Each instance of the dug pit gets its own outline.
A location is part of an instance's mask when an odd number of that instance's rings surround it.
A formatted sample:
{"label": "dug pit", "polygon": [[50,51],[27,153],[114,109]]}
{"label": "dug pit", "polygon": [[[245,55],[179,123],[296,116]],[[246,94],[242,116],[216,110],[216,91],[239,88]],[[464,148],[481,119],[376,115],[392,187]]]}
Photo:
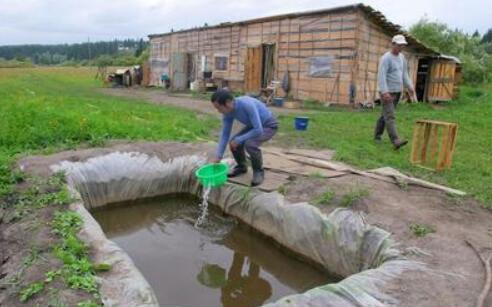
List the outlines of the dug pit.
{"label": "dug pit", "polygon": [[201,306],[258,306],[267,302],[273,302],[287,295],[303,292],[310,289],[337,280],[292,257],[287,256],[285,252],[244,224],[222,214],[218,209],[212,208],[205,223],[200,227],[195,227],[194,223],[200,213],[197,206],[199,199],[190,195],[181,194],[124,203],[113,204],[91,211],[92,215],[101,226],[107,237],[127,252],[154,290],[160,305]]}
{"label": "dug pit", "polygon": [[[209,220],[209,226],[198,231],[192,230],[198,207],[198,201],[180,201],[157,205],[139,200],[147,198],[177,194],[200,196],[202,189],[194,176],[194,171],[205,162],[205,156],[199,153],[193,154],[188,150],[186,155],[175,154],[165,157],[137,152],[112,152],[90,158],[82,162],[62,161],[51,166],[52,171],[65,171],[72,193],[81,200],[72,204],[72,209],[80,213],[86,222],[80,235],[92,248],[95,261],[109,263],[114,268],[101,276],[102,301],[108,305],[156,306],[160,303],[167,304],[212,306],[226,297],[227,291],[231,291],[229,297],[238,298],[238,291],[227,287],[238,287],[232,275],[236,275],[241,282],[248,283],[245,278],[256,278],[254,289],[245,290],[255,293],[245,299],[246,305],[291,306],[383,306],[389,303],[398,303],[388,293],[389,282],[409,270],[425,270],[421,264],[405,259],[395,247],[388,232],[367,224],[361,214],[341,207],[326,215],[307,203],[291,203],[277,192],[270,193],[231,184],[212,190],[209,201],[222,213],[215,212]],[[322,269],[317,270],[284,255],[293,255]],[[336,282],[323,273],[327,271],[343,280]],[[132,201],[132,206],[114,206],[109,204]],[[125,215],[119,222],[113,222],[118,215]],[[252,235],[246,226],[262,236]],[[112,218],[110,229],[105,220]],[[242,226],[231,226],[237,220]],[[282,249],[271,247],[278,244]],[[108,240],[102,229],[112,240]],[[179,266],[172,261],[182,262]]]}

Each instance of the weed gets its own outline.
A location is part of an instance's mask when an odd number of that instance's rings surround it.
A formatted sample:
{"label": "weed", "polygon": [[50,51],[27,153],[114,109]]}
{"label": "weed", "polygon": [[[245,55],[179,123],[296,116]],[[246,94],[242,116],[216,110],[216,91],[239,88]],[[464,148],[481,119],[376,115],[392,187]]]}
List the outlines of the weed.
{"label": "weed", "polygon": [[417,237],[423,237],[427,235],[427,234],[434,233],[435,231],[434,227],[430,225],[423,224],[419,224],[415,223],[416,224],[411,224],[409,228]]}
{"label": "weed", "polygon": [[28,255],[24,258],[23,262],[23,266],[25,267],[29,267],[39,259],[39,252],[38,248],[34,247],[33,246],[30,250]]}
{"label": "weed", "polygon": [[282,185],[278,187],[277,192],[280,193],[280,194],[285,196],[287,193],[287,186],[283,184]]}
{"label": "weed", "polygon": [[95,264],[91,267],[93,267],[94,271],[99,272],[104,272],[108,271],[112,269],[112,265],[111,264],[103,263],[97,263],[99,264]]}
{"label": "weed", "polygon": [[79,302],[77,305],[77,307],[97,307],[102,306],[98,304],[91,300],[87,300],[85,301]]}
{"label": "weed", "polygon": [[36,282],[32,283],[28,286],[23,289],[19,292],[20,300],[21,302],[25,302],[30,299],[30,298],[44,289],[44,283],[40,281],[41,282]]}
{"label": "weed", "polygon": [[343,207],[348,207],[352,206],[355,202],[361,199],[370,195],[370,193],[367,189],[361,188],[357,188],[351,190],[347,193],[343,195],[340,204]]}
{"label": "weed", "polygon": [[56,211],[52,223],[53,232],[61,236],[62,237],[66,237],[71,235],[82,226],[82,219],[76,212],[70,211]]}
{"label": "weed", "polygon": [[252,195],[251,196],[252,188],[250,187],[242,187],[238,189],[239,197],[241,200],[242,201],[248,201],[251,199]]}
{"label": "weed", "polygon": [[309,176],[310,178],[323,179],[324,177],[322,173],[318,171],[316,171],[309,174]]}
{"label": "weed", "polygon": [[313,203],[316,205],[325,205],[330,204],[333,199],[335,195],[335,194],[332,190],[328,189],[327,189],[320,195],[313,200]]}
{"label": "weed", "polygon": [[44,283],[49,283],[53,281],[57,276],[61,275],[61,270],[52,270],[45,273],[45,277],[46,277],[44,281],[46,282]]}
{"label": "weed", "polygon": [[396,183],[400,189],[405,190],[405,191],[408,190],[408,182],[405,180],[400,179],[397,177],[395,178],[396,182]]}
{"label": "weed", "polygon": [[62,237],[62,242],[54,247],[53,251],[55,256],[62,261],[64,265],[61,270],[61,274],[69,287],[76,289],[81,289],[91,293],[97,293],[97,285],[93,266],[88,257],[87,246],[76,237],[76,233],[80,228],[82,224],[82,219],[77,213],[70,211],[56,211],[52,224],[52,228],[54,233]]}

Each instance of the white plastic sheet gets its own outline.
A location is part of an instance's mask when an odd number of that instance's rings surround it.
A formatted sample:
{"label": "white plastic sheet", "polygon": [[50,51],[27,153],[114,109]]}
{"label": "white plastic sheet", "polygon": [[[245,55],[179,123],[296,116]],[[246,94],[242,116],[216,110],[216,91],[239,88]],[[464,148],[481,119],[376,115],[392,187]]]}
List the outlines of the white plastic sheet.
{"label": "white plastic sheet", "polygon": [[[291,204],[277,192],[267,193],[241,186],[227,184],[221,188],[212,190],[209,201],[226,212],[273,239],[287,248],[317,264],[329,272],[345,278],[341,282],[318,287],[301,294],[286,297],[267,306],[385,306],[398,303],[386,294],[385,287],[389,281],[407,270],[423,269],[422,265],[405,259],[395,247],[388,232],[365,223],[362,214],[346,209],[340,208],[327,215],[307,203]],[[82,198],[84,206],[88,209],[114,202],[174,193],[190,193],[200,196],[201,188],[194,176],[194,170],[205,162],[205,157],[196,155],[178,157],[166,162],[154,157],[139,153],[121,153],[117,152],[80,162],[65,162],[52,166],[53,171],[65,170],[69,184]],[[83,207],[79,205],[78,210],[87,222],[85,227],[86,241],[97,248],[100,253],[119,257],[119,262],[113,259],[116,269],[112,278],[120,281],[121,287],[101,287],[106,304],[112,305],[157,306],[154,294],[128,256],[105,239],[97,224]],[[138,281],[131,286],[124,285],[134,278]],[[123,264],[124,269],[118,268],[118,263]],[[98,244],[93,243],[101,240],[106,243]],[[102,285],[112,282],[102,280]],[[118,298],[128,300],[121,303]]]}

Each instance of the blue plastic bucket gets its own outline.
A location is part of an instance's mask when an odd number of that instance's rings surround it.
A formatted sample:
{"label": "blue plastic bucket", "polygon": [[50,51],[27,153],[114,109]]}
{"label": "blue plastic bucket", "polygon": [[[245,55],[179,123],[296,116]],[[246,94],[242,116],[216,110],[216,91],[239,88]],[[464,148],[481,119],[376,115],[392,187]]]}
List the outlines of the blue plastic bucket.
{"label": "blue plastic bucket", "polygon": [[295,129],[298,130],[303,131],[307,130],[309,121],[309,118],[307,117],[296,117],[295,120]]}
{"label": "blue plastic bucket", "polygon": [[273,98],[273,102],[274,106],[279,107],[283,107],[284,101],[284,99],[280,97],[275,97],[277,98]]}

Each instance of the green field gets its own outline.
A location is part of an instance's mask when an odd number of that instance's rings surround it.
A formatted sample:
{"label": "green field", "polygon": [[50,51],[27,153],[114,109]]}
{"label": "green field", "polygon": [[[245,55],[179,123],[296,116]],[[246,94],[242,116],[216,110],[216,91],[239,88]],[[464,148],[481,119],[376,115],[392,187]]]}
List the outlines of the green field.
{"label": "green field", "polygon": [[[0,172],[0,188],[4,190],[11,180],[7,165],[18,155],[42,151],[46,152],[75,147],[82,143],[94,146],[102,145],[107,139],[134,139],[191,141],[210,138],[211,132],[220,125],[218,120],[176,108],[148,104],[143,101],[108,96],[99,91],[101,85],[92,78],[95,72],[85,68],[38,68],[34,69],[0,69],[0,161],[2,165]],[[283,144],[332,149],[336,150],[336,159],[364,168],[391,166],[419,177],[466,191],[492,208],[492,190],[488,188],[492,182],[492,85],[477,88],[463,87],[460,99],[437,106],[425,104],[399,106],[397,113],[398,127],[402,136],[411,139],[413,123],[418,119],[434,119],[459,123],[458,140],[452,169],[437,173],[412,166],[408,161],[410,146],[398,152],[393,151],[388,140],[379,145],[372,142],[374,124],[379,114],[379,110],[352,111],[336,108],[309,112],[311,120],[309,130],[303,133],[293,130],[293,115],[282,115],[280,119],[282,126],[277,139]]]}
{"label": "green field", "polygon": [[0,193],[6,191],[11,180],[8,166],[17,154],[26,154],[40,151],[45,152],[76,147],[82,143],[92,146],[100,146],[108,139],[132,139],[194,141],[208,136],[211,130],[218,126],[219,122],[203,116],[198,117],[192,112],[170,107],[161,107],[138,101],[112,97],[99,93],[100,83],[93,79],[95,72],[85,68],[38,68],[36,69],[0,69]]}

